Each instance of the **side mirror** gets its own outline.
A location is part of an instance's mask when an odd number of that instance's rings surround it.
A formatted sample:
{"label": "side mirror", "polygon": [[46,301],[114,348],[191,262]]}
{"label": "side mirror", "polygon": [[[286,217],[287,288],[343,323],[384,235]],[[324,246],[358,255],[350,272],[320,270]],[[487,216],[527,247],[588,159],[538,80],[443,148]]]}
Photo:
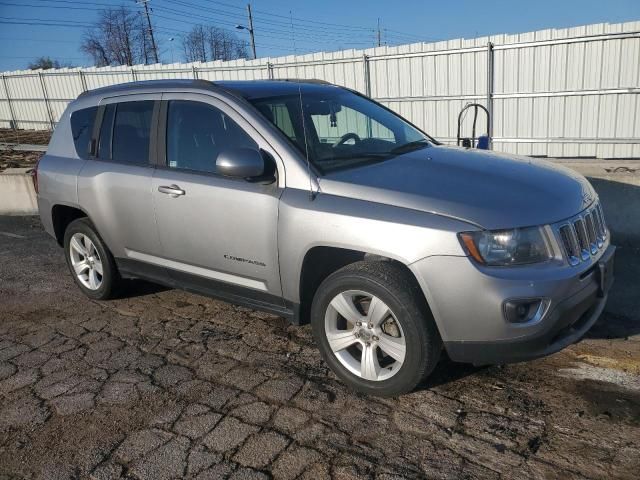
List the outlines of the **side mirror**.
{"label": "side mirror", "polygon": [[264,176],[265,170],[265,161],[259,150],[243,147],[223,151],[217,156],[216,163],[216,167],[217,173],[228,177],[243,178],[247,179]]}

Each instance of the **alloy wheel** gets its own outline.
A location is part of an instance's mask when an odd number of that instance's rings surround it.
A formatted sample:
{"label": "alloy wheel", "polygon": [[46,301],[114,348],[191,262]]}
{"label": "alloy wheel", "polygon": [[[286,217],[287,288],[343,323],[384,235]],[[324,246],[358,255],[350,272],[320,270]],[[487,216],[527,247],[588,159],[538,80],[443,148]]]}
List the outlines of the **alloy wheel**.
{"label": "alloy wheel", "polygon": [[339,293],[330,301],[325,314],[325,333],[331,350],[342,365],[354,375],[369,381],[381,381],[389,379],[397,373],[403,365],[406,354],[406,343],[402,327],[389,307],[379,298],[369,293],[358,290],[350,290]]}
{"label": "alloy wheel", "polygon": [[74,233],[69,243],[70,257],[72,266],[77,277],[84,286],[91,290],[98,290],[102,284],[103,278],[103,265],[99,254],[92,240],[86,235],[82,233]]}

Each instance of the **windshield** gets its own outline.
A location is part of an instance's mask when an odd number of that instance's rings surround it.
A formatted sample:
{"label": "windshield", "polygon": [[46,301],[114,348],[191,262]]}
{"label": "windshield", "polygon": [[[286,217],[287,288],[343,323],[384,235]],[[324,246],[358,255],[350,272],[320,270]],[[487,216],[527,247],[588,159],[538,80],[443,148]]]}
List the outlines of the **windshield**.
{"label": "windshield", "polygon": [[335,88],[328,88],[322,91],[306,92],[302,91],[302,113],[300,106],[300,94],[295,94],[273,97],[251,99],[251,103],[295,144],[303,154],[308,153],[309,159],[322,173],[348,168],[390,159],[400,154],[427,147],[430,139],[424,134],[398,116],[370,100],[346,90]]}

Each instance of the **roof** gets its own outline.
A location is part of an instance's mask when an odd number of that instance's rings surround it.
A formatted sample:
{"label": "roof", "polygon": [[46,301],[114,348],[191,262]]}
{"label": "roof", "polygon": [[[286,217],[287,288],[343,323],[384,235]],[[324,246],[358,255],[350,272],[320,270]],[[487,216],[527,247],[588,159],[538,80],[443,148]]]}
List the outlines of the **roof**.
{"label": "roof", "polygon": [[201,88],[212,89],[213,83],[205,80],[183,79],[173,79],[171,80],[154,80],[131,82],[116,84],[86,91],[81,94],[78,98],[97,96],[101,96],[107,94],[115,94],[123,92],[129,92],[139,90],[155,89],[186,88]]}
{"label": "roof", "polygon": [[325,81],[309,79],[279,79],[277,80],[232,81],[228,81],[214,82],[217,86],[248,99],[298,94],[300,87],[306,93],[325,90],[328,88],[340,88]]}
{"label": "roof", "polygon": [[173,90],[182,88],[214,90],[218,88],[230,92],[248,99],[297,93],[300,86],[304,86],[305,91],[324,89],[328,87],[335,88],[332,84],[319,80],[307,79],[301,80],[289,79],[267,80],[235,81],[225,81],[215,82],[198,79],[171,79],[167,80],[153,80],[123,83],[90,90],[81,94],[78,98],[84,98],[116,94],[124,92],[130,93],[134,91],[154,89],[163,90]]}

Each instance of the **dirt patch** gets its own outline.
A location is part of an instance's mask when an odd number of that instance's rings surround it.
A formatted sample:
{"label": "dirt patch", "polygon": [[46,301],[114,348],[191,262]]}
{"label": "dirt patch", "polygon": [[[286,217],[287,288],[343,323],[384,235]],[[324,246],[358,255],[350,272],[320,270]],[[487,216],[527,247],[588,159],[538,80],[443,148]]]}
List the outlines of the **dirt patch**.
{"label": "dirt patch", "polygon": [[0,171],[3,171],[8,168],[33,168],[44,152],[32,152],[8,150],[0,150]]}
{"label": "dirt patch", "polygon": [[50,142],[51,132],[47,130],[22,130],[0,129],[0,143],[34,144],[39,145],[46,145]]}

